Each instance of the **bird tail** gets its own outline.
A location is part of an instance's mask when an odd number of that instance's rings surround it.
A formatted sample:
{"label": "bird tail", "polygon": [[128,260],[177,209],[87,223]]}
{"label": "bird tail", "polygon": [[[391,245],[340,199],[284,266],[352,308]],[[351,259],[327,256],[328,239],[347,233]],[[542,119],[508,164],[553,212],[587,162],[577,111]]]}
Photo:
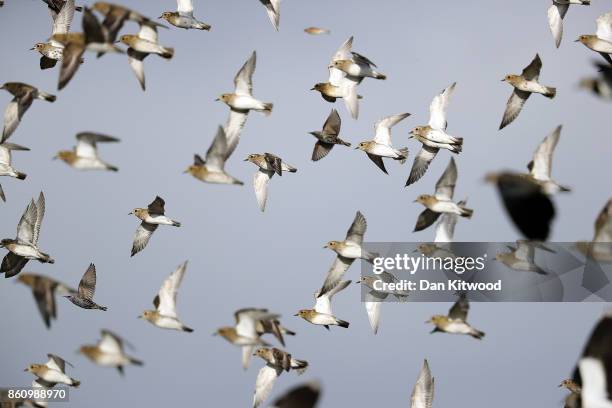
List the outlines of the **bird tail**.
{"label": "bird tail", "polygon": [[191,328],[186,326],[183,326],[182,329],[182,331],[190,333],[194,331],[195,330]]}
{"label": "bird tail", "polygon": [[27,175],[26,174],[21,172],[17,172],[16,174],[16,178],[20,180],[22,180],[26,179]]}
{"label": "bird tail", "polygon": [[174,53],[174,48],[170,47],[163,47],[162,50],[161,57],[165,58],[166,59],[170,59],[173,57]]}
{"label": "bird tail", "polygon": [[45,263],[55,264],[55,260],[50,257],[50,255],[43,253],[41,253],[42,257],[40,260],[40,262]]}
{"label": "bird tail", "polygon": [[376,258],[380,257],[380,254],[375,252],[369,252],[362,249],[362,258],[371,263],[373,263]]}
{"label": "bird tail", "polygon": [[382,80],[386,80],[387,78],[388,77],[384,74],[380,73],[376,71],[374,71],[373,74],[374,74],[374,78],[377,79]]}
{"label": "bird tail", "polygon": [[338,138],[337,140],[339,144],[341,144],[345,146],[350,147],[351,145],[351,143],[350,143]]}
{"label": "bird tail", "polygon": [[99,306],[98,304],[98,308],[103,311],[107,311],[108,308],[105,306]]}
{"label": "bird tail", "polygon": [[485,333],[481,331],[474,329],[473,330],[470,334],[470,335],[476,339],[482,339],[485,335]]}
{"label": "bird tail", "polygon": [[263,106],[262,112],[267,116],[268,116],[272,113],[273,107],[273,103],[264,103]]}
{"label": "bird tail", "polygon": [[39,91],[38,94],[39,99],[42,99],[49,102],[55,102],[56,98],[56,96],[42,91]]}
{"label": "bird tail", "polygon": [[134,365],[141,366],[145,364],[140,360],[130,357],[128,357],[129,362]]}
{"label": "bird tail", "polygon": [[473,214],[474,210],[472,209],[467,208],[463,207],[460,207],[461,211],[461,215],[462,217],[471,218]]}
{"label": "bird tail", "polygon": [[305,370],[306,370],[308,366],[308,362],[307,361],[294,359],[292,358],[290,362],[291,368],[297,371],[299,375],[300,374],[303,374]]}
{"label": "bird tail", "polygon": [[549,97],[547,98],[553,99],[556,95],[556,88],[554,87],[546,87],[545,90],[544,96]]}
{"label": "bird tail", "polygon": [[289,165],[285,165],[287,166],[287,170],[285,171],[288,171],[292,173],[293,173],[297,172],[297,168],[294,167]]}
{"label": "bird tail", "polygon": [[404,164],[407,160],[409,151],[407,147],[405,147],[399,150],[400,156],[398,159],[400,162],[400,164]]}
{"label": "bird tail", "polygon": [[73,378],[70,378],[72,384],[71,385],[76,388],[77,387],[79,387],[80,383],[80,381]]}
{"label": "bird tail", "polygon": [[109,165],[107,165],[107,170],[115,172],[118,172],[119,170],[119,168],[115,166]]}
{"label": "bird tail", "polygon": [[337,321],[337,325],[344,328],[348,328],[349,326],[349,322],[344,320],[336,319]]}
{"label": "bird tail", "polygon": [[176,221],[172,221],[172,226],[179,227],[181,226],[181,223]]}
{"label": "bird tail", "polygon": [[213,26],[203,23],[199,23],[194,27],[201,30],[210,31],[212,27]]}
{"label": "bird tail", "polygon": [[232,184],[237,185],[244,185],[244,182],[243,182],[239,180],[234,180],[232,183]]}
{"label": "bird tail", "polygon": [[296,334],[296,333],[286,328],[282,327],[281,326],[281,330],[282,334],[286,335],[295,336]]}
{"label": "bird tail", "polygon": [[559,185],[559,188],[561,192],[570,192],[571,190],[571,188],[565,186]]}

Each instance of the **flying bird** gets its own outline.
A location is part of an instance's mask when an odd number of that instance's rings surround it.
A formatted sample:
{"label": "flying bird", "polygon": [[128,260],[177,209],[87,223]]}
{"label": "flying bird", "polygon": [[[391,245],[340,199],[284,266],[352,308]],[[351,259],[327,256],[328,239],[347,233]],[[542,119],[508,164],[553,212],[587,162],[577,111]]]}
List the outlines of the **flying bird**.
{"label": "flying bird", "polygon": [[255,173],[253,181],[255,193],[259,208],[263,212],[266,206],[268,193],[268,184],[271,178],[277,173],[280,177],[285,172],[295,173],[298,170],[284,161],[279,157],[270,153],[264,153],[262,154],[249,154],[245,160],[254,164],[259,167],[256,173]]}
{"label": "flying bird", "polygon": [[333,325],[345,328],[349,328],[349,322],[339,319],[332,313],[331,302],[333,296],[347,287],[352,282],[349,280],[347,281],[341,281],[329,291],[322,295],[319,295],[319,292],[315,293],[315,304],[313,309],[302,309],[294,316],[298,316],[314,325],[322,325],[328,330],[330,330],[329,326]]}
{"label": "flying bird", "polygon": [[318,297],[320,297],[332,290],[339,284],[344,274],[356,259],[363,259],[371,263],[380,254],[369,252],[362,247],[364,235],[367,228],[367,224],[366,219],[360,211],[357,211],[354,219],[347,233],[344,241],[330,241],[323,247],[333,250],[337,255],[333,263],[319,292]]}
{"label": "flying bird", "polygon": [[78,170],[99,170],[118,171],[118,168],[107,163],[99,158],[97,148],[97,143],[119,142],[120,140],[116,138],[102,134],[90,132],[81,132],[76,135],[77,143],[76,147],[72,150],[67,150],[59,151],[56,156],[70,166]]}
{"label": "flying bird", "polygon": [[328,29],[317,27],[312,26],[307,28],[306,29],[305,27],[304,32],[308,34],[313,35],[329,34],[332,32]]}
{"label": "flying bird", "polygon": [[321,131],[313,131],[309,133],[318,139],[315,144],[311,158],[312,161],[317,161],[327,156],[334,146],[337,145],[351,146],[351,144],[339,138],[339,136],[341,125],[341,119],[336,109],[332,109],[332,110],[325,122]]}
{"label": "flying bird", "polygon": [[18,126],[23,116],[32,104],[35,99],[44,100],[48,102],[55,102],[56,96],[42,91],[37,88],[27,84],[18,82],[5,82],[0,88],[5,90],[11,94],[13,98],[6,108],[4,116],[4,126],[0,143],[3,143],[11,136]]}
{"label": "flying bird", "polygon": [[495,184],[501,197],[502,201],[507,212],[514,224],[525,237],[530,240],[544,241],[549,237],[551,223],[555,216],[555,210],[553,202],[540,183],[525,175],[509,172],[501,172],[497,173],[490,173],[485,177],[486,181]]}
{"label": "flying bird", "polygon": [[365,292],[362,299],[372,331],[376,335],[379,329],[382,303],[390,295],[394,295],[398,301],[404,301],[409,294],[407,291],[397,290],[378,290],[376,283],[379,281],[389,284],[393,283],[394,284],[398,283],[398,279],[393,275],[385,271],[375,276],[361,276],[360,280],[357,282],[366,287],[368,289],[363,289]]}
{"label": "flying bird", "polygon": [[508,246],[509,252],[501,252],[496,255],[495,259],[499,261],[511,269],[521,271],[534,272],[538,274],[545,275],[549,273],[547,272],[535,263],[535,253],[537,248],[549,252],[555,252],[545,246],[535,241],[518,240],[516,243],[517,247]]}
{"label": "flying bird", "polygon": [[612,12],[608,12],[598,17],[596,20],[597,29],[595,35],[580,35],[576,41],[581,43],[590,49],[600,54],[608,63],[612,65]]}
{"label": "flying bird", "polygon": [[131,345],[114,333],[106,329],[101,329],[101,340],[95,345],[84,345],[80,347],[79,352],[96,364],[105,367],[113,367],[117,369],[122,376],[124,373],[124,366],[129,365],[143,366],[143,362],[132,357],[126,354],[124,350],[124,344]]}
{"label": "flying bird", "polygon": [[348,75],[348,76],[356,78],[361,81],[365,78],[371,78],[381,80],[386,80],[388,76],[376,70],[377,65],[368,58],[356,52],[351,52],[351,59],[337,59],[333,61],[333,66]]}
{"label": "flying bird", "polygon": [[163,283],[158,293],[155,297],[153,303],[156,310],[147,310],[139,317],[148,321],[152,324],[160,328],[166,329],[177,330],[187,332],[193,332],[193,329],[186,326],[179,320],[176,309],[176,299],[179,287],[182,281],[187,265],[187,260],[175,270]]}
{"label": "flying bird", "polygon": [[152,235],[159,225],[170,225],[176,227],[180,227],[181,223],[171,219],[165,216],[165,202],[161,197],[157,196],[146,208],[136,208],[128,215],[134,215],[142,221],[135,234],[131,254],[132,257],[146,247]]}
{"label": "flying bird", "polygon": [[75,305],[84,309],[92,309],[106,311],[107,307],[96,304],[93,300],[96,284],[96,270],[95,266],[92,262],[86,271],[83,275],[80,281],[77,292],[63,296],[71,301]]}
{"label": "flying bird", "polygon": [[461,203],[456,203],[452,201],[453,196],[458,174],[454,158],[451,157],[449,164],[436,184],[435,195],[422,194],[414,201],[420,203],[427,208],[419,215],[413,232],[420,231],[429,227],[438,219],[441,214],[452,214],[467,218],[471,218],[473,214],[473,210],[465,207],[465,202]]}
{"label": "flying bird", "polygon": [[157,25],[148,20],[140,24],[140,28],[138,34],[132,35],[122,35],[120,41],[128,46],[127,54],[128,56],[128,62],[137,79],[143,91],[146,89],[145,81],[144,60],[149,54],[155,54],[165,59],[171,59],[175,53],[173,48],[161,46],[158,41]]}
{"label": "flying bird", "polygon": [[601,262],[612,262],[612,198],[607,201],[607,202],[596,219],[594,227],[595,231],[592,241],[580,241],[576,243],[577,249],[584,254],[589,256],[594,259]]}
{"label": "flying bird", "polygon": [[392,146],[391,135],[391,128],[404,119],[411,115],[409,113],[404,113],[386,117],[376,122],[374,126],[375,130],[375,136],[373,140],[359,142],[356,148],[365,152],[370,160],[386,174],[388,174],[383,161],[383,157],[390,158],[399,161],[402,165],[407,160],[408,154],[408,148],[396,149]]}
{"label": "flying bird", "polygon": [[241,347],[242,351],[242,365],[245,370],[248,368],[252,354],[256,347],[261,346],[266,346],[269,344],[261,339],[257,329],[258,321],[266,321],[279,319],[280,315],[272,313],[266,309],[248,308],[237,310],[234,315],[235,319],[235,326],[228,326],[219,328],[214,334],[219,335],[232,344]]}
{"label": "flying bird", "polygon": [[423,365],[413,389],[411,396],[411,408],[432,408],[432,405],[434,397],[434,388],[435,382],[430,369],[427,359],[424,359]]}
{"label": "flying bird", "polygon": [[1,239],[0,246],[6,248],[9,252],[4,256],[0,269],[0,273],[5,273],[5,278],[9,278],[15,276],[22,270],[29,260],[36,260],[42,263],[53,263],[55,262],[48,254],[44,253],[39,249],[38,244],[40,229],[45,212],[45,201],[44,194],[41,192],[37,201],[31,200],[20,220],[17,227],[17,235],[15,239]]}
{"label": "flying bird", "polygon": [[454,137],[446,133],[447,123],[446,113],[449,101],[457,83],[453,83],[434,98],[430,106],[430,117],[429,124],[425,126],[417,126],[409,134],[422,144],[422,148],[416,156],[408,179],[405,186],[407,186],[419,180],[425,173],[440,149],[447,149],[454,153],[459,154],[462,150],[463,142],[463,138]]}
{"label": "flying bird", "polygon": [[581,392],[581,387],[571,379],[565,379],[558,386],[559,388],[563,387],[571,392],[565,397],[564,408],[575,408],[579,407],[580,396]]}
{"label": "flying bird", "polygon": [[197,179],[207,183],[220,184],[226,184],[243,185],[244,183],[230,175],[224,169],[226,161],[232,153],[236,146],[238,139],[234,137],[232,146],[228,144],[229,140],[226,138],[226,134],[223,128],[219,126],[215,137],[208,150],[204,159],[196,153],[194,156],[194,163],[186,169],[184,173],[188,173]]}
{"label": "flying bird", "polygon": [[517,118],[525,103],[532,93],[536,93],[541,94],[550,99],[554,98],[556,94],[556,88],[544,86],[538,82],[540,73],[542,66],[542,61],[537,53],[536,56],[528,66],[523,69],[521,75],[509,74],[502,80],[514,87],[513,92],[508,101],[499,129],[503,129]]}
{"label": "flying bird", "polygon": [[18,276],[17,281],[25,285],[31,289],[35,301],[41,316],[47,328],[51,328],[51,321],[57,319],[57,310],[55,296],[56,292],[63,295],[76,293],[75,290],[56,280],[42,275],[24,272]]}
{"label": "flying bird", "polygon": [[543,190],[548,194],[554,194],[560,192],[567,192],[571,189],[560,185],[551,179],[552,163],[552,158],[555,149],[560,137],[562,126],[559,126],[541,142],[534,153],[533,159],[528,163],[527,167],[533,180],[541,184]]}
{"label": "flying bird", "polygon": [[357,87],[361,80],[360,78],[354,77],[347,74],[335,66],[335,61],[350,60],[353,58],[351,51],[353,40],[351,35],[340,47],[333,56],[328,66],[329,74],[328,81],[315,84],[311,89],[319,92],[324,100],[333,103],[339,98],[343,99],[347,109],[353,119],[357,119],[359,114],[359,109]]}
{"label": "flying bird", "polygon": [[257,408],[266,400],[270,393],[276,380],[284,371],[288,372],[294,370],[300,375],[308,368],[308,361],[294,359],[291,354],[276,348],[267,348],[263,347],[258,349],[254,354],[262,359],[267,363],[264,367],[260,369],[256,380],[255,393],[253,400],[253,408]]}
{"label": "flying bird", "polygon": [[[31,149],[15,144],[7,142],[0,144],[0,176],[7,176],[19,179],[19,180],[23,180],[28,176],[24,173],[18,171],[12,167],[11,162],[12,151],[28,151]],[[0,186],[0,198],[2,201],[6,201],[5,195],[1,185]]]}
{"label": "flying bird", "polygon": [[280,4],[281,0],[259,0],[265,8],[271,23],[277,31],[279,30],[280,16]]}
{"label": "flying bird", "polygon": [[65,370],[66,364],[72,367],[72,365],[57,355],[51,354],[47,354],[48,362],[44,364],[30,364],[24,371],[29,372],[36,376],[39,383],[47,387],[54,387],[57,383],[69,385],[73,387],[77,387],[80,385],[80,381],[66,375]]}
{"label": "flying bird", "polygon": [[485,333],[474,328],[466,322],[469,309],[469,302],[464,292],[462,293],[449,311],[448,316],[440,315],[433,315],[430,320],[425,323],[433,323],[435,326],[431,333],[440,332],[454,334],[469,335],[476,339],[481,339],[484,337]]}
{"label": "flying bird", "polygon": [[581,79],[579,83],[580,88],[585,89],[588,91],[605,100],[612,100],[612,66],[597,62],[593,62],[599,74],[595,77],[589,77]]}
{"label": "flying bird", "polygon": [[40,63],[40,67],[42,70],[54,67],[58,61],[62,59],[64,46],[53,38],[56,35],[67,35],[70,30],[76,7],[74,0],[65,0],[53,2],[52,0],[49,0],[49,9],[53,22],[53,26],[51,36],[48,42],[39,42],[31,49],[36,51],[41,54]]}
{"label": "flying bird", "polygon": [[224,129],[226,134],[228,149],[228,158],[237,146],[241,132],[246,122],[248,114],[252,110],[262,112],[267,116],[272,113],[273,103],[263,102],[254,98],[252,94],[253,86],[253,74],[256,68],[256,52],[254,52],[237,73],[234,79],[235,88],[233,93],[225,93],[220,95],[216,100],[221,101],[227,105],[230,109],[230,114]]}
{"label": "flying bird", "polygon": [[210,25],[200,21],[195,18],[193,12],[194,11],[193,0],[177,0],[177,12],[163,12],[159,18],[161,18],[176,27],[186,29],[195,29],[208,31],[212,28]]}
{"label": "flying bird", "polygon": [[270,407],[273,408],[315,408],[320,398],[321,392],[321,386],[317,381],[312,381],[307,383],[295,386],[279,397],[275,401]]}
{"label": "flying bird", "polygon": [[562,39],[563,31],[563,20],[571,4],[584,5],[590,5],[592,0],[552,0],[552,4],[547,11],[548,20],[550,29],[555,41],[556,47],[559,48]]}

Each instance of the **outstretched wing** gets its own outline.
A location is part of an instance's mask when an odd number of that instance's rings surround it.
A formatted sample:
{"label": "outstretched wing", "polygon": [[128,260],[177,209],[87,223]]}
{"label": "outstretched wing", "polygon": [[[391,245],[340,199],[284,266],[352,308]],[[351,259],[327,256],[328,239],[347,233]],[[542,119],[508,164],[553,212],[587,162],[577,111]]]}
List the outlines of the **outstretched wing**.
{"label": "outstretched wing", "polygon": [[92,300],[94,296],[95,292],[96,280],[96,270],[95,266],[92,262],[86,271],[83,276],[80,282],[78,287],[78,291],[79,297],[86,299]]}

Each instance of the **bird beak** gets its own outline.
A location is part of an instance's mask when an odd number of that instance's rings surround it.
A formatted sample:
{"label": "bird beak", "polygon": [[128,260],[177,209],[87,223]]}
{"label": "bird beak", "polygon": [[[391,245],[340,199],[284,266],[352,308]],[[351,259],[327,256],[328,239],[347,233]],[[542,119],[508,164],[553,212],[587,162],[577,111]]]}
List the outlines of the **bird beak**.
{"label": "bird beak", "polygon": [[163,17],[163,16],[159,16],[158,19],[164,18]]}
{"label": "bird beak", "polygon": [[22,371],[26,372],[28,371],[28,368],[27,368]]}
{"label": "bird beak", "polygon": [[563,383],[562,383],[558,385],[558,387],[562,387],[563,385]]}
{"label": "bird beak", "polygon": [[189,169],[186,170],[181,173],[185,174],[189,172]]}
{"label": "bird beak", "polygon": [[52,160],[55,160],[59,158],[59,157],[60,156],[56,155],[52,157]]}
{"label": "bird beak", "polygon": [[425,324],[431,323],[431,319],[427,321],[425,321]]}
{"label": "bird beak", "polygon": [[248,160],[250,159],[246,158],[242,161],[250,161]]}
{"label": "bird beak", "polygon": [[416,249],[411,253],[418,253],[419,251],[420,250]]}
{"label": "bird beak", "polygon": [[419,202],[418,201],[418,199],[416,199],[412,202],[415,203]]}
{"label": "bird beak", "polygon": [[35,47],[33,47],[28,50],[35,50]]}
{"label": "bird beak", "polygon": [[312,90],[316,90],[314,86],[313,88],[309,89]]}
{"label": "bird beak", "polygon": [[292,316],[299,316],[299,313],[297,313]]}
{"label": "bird beak", "polygon": [[139,319],[143,317],[144,316],[140,315],[136,317]]}
{"label": "bird beak", "polygon": [[218,334],[218,332],[214,332],[213,331],[212,336],[217,336]]}
{"label": "bird beak", "polygon": [[213,101],[220,101],[220,98],[217,98]]}
{"label": "bird beak", "polygon": [[131,213],[128,213],[128,215],[133,215],[133,212],[129,212]]}

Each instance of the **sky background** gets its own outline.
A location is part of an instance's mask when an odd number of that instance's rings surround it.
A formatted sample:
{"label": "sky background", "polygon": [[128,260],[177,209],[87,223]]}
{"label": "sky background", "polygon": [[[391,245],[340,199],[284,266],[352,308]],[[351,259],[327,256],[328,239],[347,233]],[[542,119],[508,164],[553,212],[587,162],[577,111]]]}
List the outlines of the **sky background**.
{"label": "sky background", "polygon": [[[433,314],[446,312],[451,304],[383,304],[380,333],[372,335],[357,285],[352,285],[334,300],[334,314],[351,323],[350,329],[334,328],[330,332],[292,316],[298,309],[310,307],[335,255],[321,247],[330,239],[342,239],[357,210],[364,212],[368,222],[367,241],[425,241],[433,239],[434,229],[411,233],[421,207],[412,201],[421,193],[431,193],[451,154],[443,150],[419,183],[403,188],[419,145],[407,135],[414,126],[427,123],[430,99],[454,81],[458,84],[448,111],[449,133],[465,138],[464,152],[456,157],[459,175],[455,198],[468,198],[474,218],[458,222],[455,238],[460,241],[512,241],[520,237],[505,215],[494,189],[482,181],[486,171],[505,169],[524,170],[538,143],[559,124],[565,125],[554,158],[553,177],[574,191],[554,198],[558,212],[550,239],[563,242],[592,237],[594,219],[611,194],[610,105],[577,88],[578,79],[595,73],[591,62],[599,57],[572,39],[595,31],[595,17],[610,10],[602,0],[589,7],[571,7],[565,21],[565,39],[557,51],[545,17],[550,1],[485,2],[481,1],[443,2],[290,0],[283,2],[280,33],[274,31],[261,4],[256,0],[196,1],[196,16],[213,26],[211,33],[173,28],[160,31],[160,43],[177,48],[171,62],[152,56],[146,59],[147,91],[142,92],[123,55],[89,55],[65,90],[56,93],[58,69],[40,71],[38,54],[27,50],[50,35],[51,20],[41,0],[7,0],[0,12],[0,81],[22,81],[59,95],[54,105],[36,100],[10,141],[33,149],[14,154],[14,167],[29,174],[26,182],[1,178],[8,202],[0,204],[0,237],[14,237],[15,227],[28,201],[44,189],[47,205],[39,246],[57,260],[53,266],[31,262],[25,270],[48,275],[75,286],[91,261],[99,271],[95,301],[110,308],[107,313],[80,309],[58,298],[58,320],[49,331],[44,326],[28,289],[12,280],[0,280],[1,332],[0,385],[28,385],[33,378],[22,370],[31,362],[45,362],[47,353],[58,353],[76,366],[68,372],[83,384],[71,393],[71,405],[93,407],[141,405],[158,406],[193,404],[230,407],[250,407],[256,375],[263,362],[254,360],[246,373],[240,367],[240,350],[212,334],[218,327],[232,324],[234,310],[244,307],[266,307],[283,315],[283,324],[299,333],[287,341],[287,351],[312,365],[301,378],[290,372],[281,376],[268,403],[291,385],[314,378],[323,382],[322,407],[387,405],[406,406],[423,359],[427,357],[436,380],[435,406],[503,407],[560,406],[564,393],[556,385],[570,374],[590,330],[607,306],[603,304],[473,304],[469,321],[487,334],[484,340],[430,333],[425,321]],[[229,109],[214,98],[233,89],[232,78],[254,49],[258,53],[253,95],[275,104],[272,116],[250,113],[240,144],[225,168],[246,186],[206,185],[183,173],[196,153],[205,153],[219,125],[226,121]],[[388,115],[411,111],[412,115],[393,129],[394,145],[410,147],[409,164],[387,163],[387,177],[361,152],[339,146],[317,164],[309,160],[315,140],[308,132],[319,129],[335,105],[343,119],[341,137],[353,143],[372,138],[374,121]],[[354,34],[354,49],[371,58],[388,77],[388,81],[365,80],[358,90],[363,96],[359,121],[351,120],[342,101],[333,106],[308,89],[327,78],[327,63],[340,44]],[[164,331],[136,318],[151,302],[163,280],[185,259],[190,261],[178,299],[179,316],[196,331],[192,334]],[[520,73],[538,52],[543,60],[541,83],[559,88],[554,101],[534,94],[517,120],[502,131],[497,130],[512,87],[499,81],[508,73]],[[71,148],[79,131],[96,131],[119,137],[122,143],[99,146],[102,158],[119,167],[119,173],[82,173],[51,159],[59,150]],[[98,367],[75,352],[80,345],[96,342],[101,328],[111,329],[137,346],[132,355],[145,361],[145,367],[128,367],[122,379],[115,370]],[[145,250],[132,259],[129,255],[138,220],[127,213],[150,203],[157,194],[166,200],[166,214],[184,223],[182,228],[160,227]],[[247,154],[268,151],[280,156],[300,171],[272,179],[266,213],[257,208],[251,182],[255,166],[242,160]],[[175,2],[122,0],[151,18],[175,7]],[[313,25],[332,29],[331,35],[309,36],[302,29]],[[353,265],[346,278],[357,280],[360,268]],[[129,22],[122,33],[136,33],[137,26]],[[2,107],[10,101],[9,93],[0,93]],[[73,28],[80,32],[79,14]]]}

